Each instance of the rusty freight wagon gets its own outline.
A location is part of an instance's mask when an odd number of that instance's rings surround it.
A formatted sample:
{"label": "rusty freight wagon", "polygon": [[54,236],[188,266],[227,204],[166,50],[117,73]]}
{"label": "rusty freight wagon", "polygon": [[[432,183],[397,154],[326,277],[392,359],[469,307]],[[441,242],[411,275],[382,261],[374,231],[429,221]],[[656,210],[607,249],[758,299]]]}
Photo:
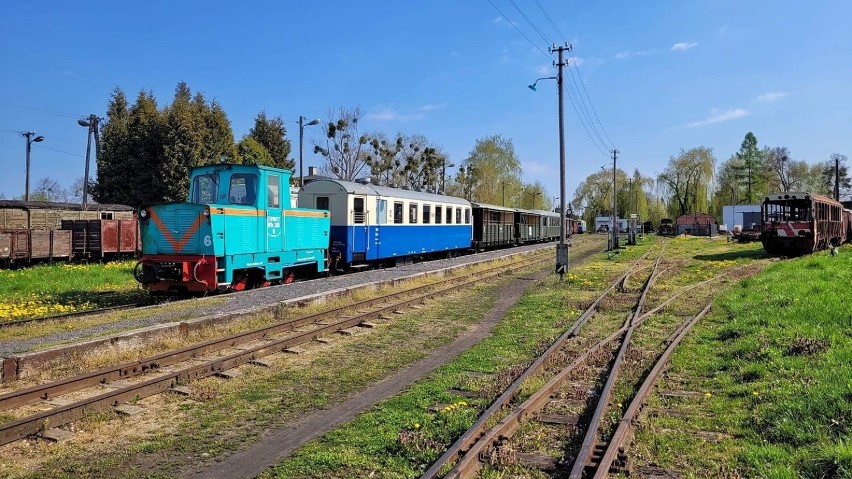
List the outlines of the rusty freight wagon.
{"label": "rusty freight wagon", "polygon": [[107,259],[121,255],[133,256],[138,248],[138,227],[133,208],[124,205],[104,204],[92,204],[85,207],[79,204],[35,201],[0,200],[0,266],[45,261],[79,259]]}

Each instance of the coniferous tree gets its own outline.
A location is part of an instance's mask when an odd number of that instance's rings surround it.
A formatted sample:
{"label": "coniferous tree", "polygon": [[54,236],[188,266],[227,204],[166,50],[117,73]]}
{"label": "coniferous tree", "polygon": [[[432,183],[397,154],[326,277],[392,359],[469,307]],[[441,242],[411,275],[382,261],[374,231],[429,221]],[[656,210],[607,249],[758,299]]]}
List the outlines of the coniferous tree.
{"label": "coniferous tree", "polygon": [[164,201],[158,178],[158,171],[161,166],[163,155],[162,137],[164,128],[162,115],[158,108],[156,100],[151,92],[140,91],[135,103],[130,110],[128,125],[128,137],[127,156],[123,163],[128,173],[134,179],[125,184],[126,190],[116,196],[125,198],[116,203],[138,206],[143,204]]}
{"label": "coniferous tree", "polygon": [[119,203],[118,199],[127,200],[122,195],[126,190],[129,181],[131,172],[126,168],[126,162],[129,156],[129,134],[128,130],[130,114],[127,99],[122,89],[116,86],[113,92],[107,111],[107,117],[100,134],[100,151],[96,158],[97,170],[97,176],[92,194],[94,200],[100,203]]}
{"label": "coniferous tree", "polygon": [[261,111],[255,118],[255,123],[249,132],[249,136],[262,145],[269,154],[272,160],[272,166],[284,169],[293,170],[295,166],[295,161],[289,158],[291,147],[290,141],[286,136],[286,128],[283,120],[280,116],[272,118],[268,118],[265,111]]}
{"label": "coniferous tree", "polygon": [[188,188],[189,168],[203,164],[201,156],[203,138],[194,114],[197,110],[191,102],[191,92],[186,83],[182,82],[177,85],[172,104],[164,111],[163,152],[162,162],[158,168],[156,186],[164,201],[185,201]]}
{"label": "coniferous tree", "polygon": [[265,147],[254,138],[250,136],[246,136],[238,143],[237,148],[240,161],[243,164],[256,165],[275,166],[272,157]]}

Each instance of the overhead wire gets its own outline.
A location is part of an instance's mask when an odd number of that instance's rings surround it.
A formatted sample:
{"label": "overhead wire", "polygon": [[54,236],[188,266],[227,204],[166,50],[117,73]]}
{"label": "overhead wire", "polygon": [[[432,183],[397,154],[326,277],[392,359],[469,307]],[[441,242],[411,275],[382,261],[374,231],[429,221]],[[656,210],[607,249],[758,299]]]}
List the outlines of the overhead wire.
{"label": "overhead wire", "polygon": [[[572,82],[576,91],[577,102],[573,97],[569,82],[564,82],[569,86],[563,86],[567,91],[573,109],[591,142],[600,153],[609,158],[609,154],[606,150],[610,149],[597,129],[589,109],[585,104],[582,92],[571,68],[573,62],[569,61],[567,64]],[[547,36],[524,12],[514,0],[508,0],[512,5],[536,33],[548,44],[552,43]],[[527,41],[551,60],[551,56],[547,54],[537,45],[505,14],[496,6],[492,0],[488,0],[494,9],[522,35]],[[540,3],[536,2],[545,14],[551,24],[560,36],[564,37],[552,21]],[[569,59],[574,57],[569,53]],[[604,131],[604,136],[608,136]]]}
{"label": "overhead wire", "polygon": [[[573,66],[573,70],[576,70],[579,80],[579,84],[582,89],[581,99],[583,93],[588,100],[588,102],[596,121],[607,140],[611,149],[615,149],[614,143],[609,136],[599,117],[583,80],[576,58],[573,54],[569,52],[569,71]],[[534,0],[538,7],[560,38],[567,42],[566,36],[562,32],[539,0]],[[606,146],[606,142],[601,142],[605,144]]]}
{"label": "overhead wire", "polygon": [[28,109],[41,112],[50,115],[60,117],[79,119],[84,118],[84,115],[76,115],[54,111],[38,107],[31,106],[2,101],[0,101],[0,105],[1,104],[18,108]]}
{"label": "overhead wire", "polygon": [[494,9],[498,11],[502,17],[520,33],[528,42],[545,56],[549,59],[551,59],[550,55],[547,53],[537,45],[521,30],[491,1],[493,0],[488,0]]}
{"label": "overhead wire", "polygon": [[37,144],[35,144],[36,147],[42,149],[56,152],[76,157],[81,158],[86,158],[82,155],[81,155],[49,147]]}

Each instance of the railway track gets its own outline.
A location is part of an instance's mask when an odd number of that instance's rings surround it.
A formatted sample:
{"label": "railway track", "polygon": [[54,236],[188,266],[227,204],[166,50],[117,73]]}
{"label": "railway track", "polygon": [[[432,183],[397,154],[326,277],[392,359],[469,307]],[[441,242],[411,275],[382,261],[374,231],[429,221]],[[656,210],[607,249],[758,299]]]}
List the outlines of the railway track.
{"label": "railway track", "polygon": [[[634,333],[657,312],[666,307],[673,299],[724,277],[726,273],[677,290],[658,306],[646,312],[645,307],[649,291],[662,272],[660,265],[665,251],[661,250],[653,265],[641,265],[648,255],[643,256],[623,275],[611,284],[547,350],[533,362],[479,418],[421,477],[425,479],[475,477],[484,466],[499,467],[524,464],[530,467],[554,471],[571,478],[592,477],[607,477],[613,464],[624,465],[619,450],[629,435],[631,425],[643,401],[673,350],[694,325],[709,311],[709,304],[702,312],[683,321],[662,342],[665,346],[664,352],[657,356],[644,379],[636,381],[636,371],[623,372],[625,361],[636,367],[638,349],[633,345]],[[624,294],[624,284],[630,277],[650,268],[650,272],[640,290],[635,293],[634,305],[621,326],[581,338],[580,333],[610,294]],[[558,425],[561,436],[555,449],[562,449],[561,458],[518,450],[512,438],[531,422]],[[636,382],[642,383],[627,409],[621,415],[622,404],[615,404],[614,393],[618,385],[631,391]],[[524,384],[533,378],[544,384],[522,402],[517,399]],[[616,413],[621,420],[614,434],[609,427]],[[547,365],[558,364],[558,372],[548,371]],[[583,412],[565,414],[568,409]],[[572,352],[568,349],[572,346],[581,348]],[[447,474],[440,475],[452,465]],[[579,396],[571,395],[581,390]],[[566,408],[567,403],[575,404]]]}
{"label": "railway track", "polygon": [[[50,321],[56,321],[96,315],[106,313],[131,310],[144,307],[158,305],[164,302],[185,299],[179,296],[169,296],[166,298],[149,298],[148,300],[134,303],[121,304],[107,307],[85,310],[68,313],[47,316],[26,318],[6,321],[0,321],[0,329],[13,326]],[[253,290],[221,293],[211,297],[220,297],[235,294],[245,293]],[[303,280],[297,280],[298,283]],[[197,299],[205,299],[203,298],[194,298]]]}
{"label": "railway track", "polygon": [[[227,371],[244,364],[266,365],[261,358],[338,332],[375,326],[371,321],[386,320],[406,308],[415,307],[432,298],[444,296],[518,269],[553,261],[548,249],[546,254],[538,254],[452,278],[441,279],[440,283],[415,287],[325,311],[279,322],[271,325],[194,345],[139,360],[0,395],[0,411],[13,411],[20,418],[0,425],[0,445],[31,437],[99,411],[110,410],[124,403],[168,391],[186,394],[183,386],[195,380],[212,375],[228,376]],[[51,399],[59,406],[42,410],[43,401]]]}

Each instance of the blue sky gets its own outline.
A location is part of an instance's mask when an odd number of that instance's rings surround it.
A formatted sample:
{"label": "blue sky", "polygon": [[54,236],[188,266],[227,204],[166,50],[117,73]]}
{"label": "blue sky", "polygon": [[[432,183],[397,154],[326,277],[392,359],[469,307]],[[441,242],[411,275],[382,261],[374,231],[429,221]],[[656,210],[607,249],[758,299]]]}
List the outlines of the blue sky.
{"label": "blue sky", "polygon": [[[259,110],[284,117],[295,149],[298,139],[297,116],[326,118],[329,109],[359,106],[367,113],[362,130],[424,135],[460,164],[480,138],[499,133],[513,141],[524,168],[525,181],[541,180],[551,196],[558,194],[558,140],[556,87],[553,81],[540,81],[537,93],[525,87],[538,77],[555,75],[545,42],[509,0],[349,2],[173,1],[122,2],[5,0],[0,5],[0,160],[0,190],[7,198],[24,192],[25,142],[16,132],[32,129],[47,139],[33,148],[31,184],[48,175],[67,185],[83,174],[87,132],[74,119],[93,113],[104,116],[111,90],[120,85],[132,99],[140,89],[152,90],[161,105],[170,101],[179,80],[224,105],[237,140],[246,134]],[[607,162],[608,137],[621,152],[620,166],[655,176],[682,147],[711,146],[720,163],[737,150],[747,130],[755,133],[761,146],[787,146],[796,160],[823,161],[835,152],[852,156],[852,1],[715,1],[601,2],[514,0],[516,4],[550,42],[572,42],[575,63],[605,133],[599,132],[606,144],[595,146],[566,98],[567,186],[569,198],[580,181]],[[306,166],[320,162],[309,147],[320,131],[309,126],[306,130]]]}

